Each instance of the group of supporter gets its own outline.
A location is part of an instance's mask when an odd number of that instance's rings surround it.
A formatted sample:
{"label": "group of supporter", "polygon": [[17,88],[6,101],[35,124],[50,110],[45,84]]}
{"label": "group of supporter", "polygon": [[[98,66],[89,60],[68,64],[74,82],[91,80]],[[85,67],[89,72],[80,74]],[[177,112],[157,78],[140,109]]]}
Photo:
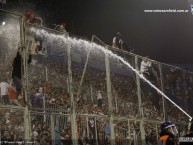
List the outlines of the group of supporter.
{"label": "group of supporter", "polygon": [[16,141],[22,141],[24,137],[24,119],[23,112],[21,110],[5,109],[1,109],[0,114],[1,117],[0,118],[1,125],[0,128],[1,139],[1,143],[3,143],[3,141],[9,141],[7,142]]}
{"label": "group of supporter", "polygon": [[[40,112],[45,106],[49,114],[49,109],[56,112],[60,113],[60,111],[69,115],[70,111],[71,105],[68,87],[68,75],[66,70],[68,66],[64,66],[56,62],[49,62],[45,65],[30,65],[29,78],[29,85],[30,99],[29,104],[33,110],[40,109]],[[98,70],[88,68],[84,83],[81,90],[80,96],[76,96],[76,93],[74,93],[76,101],[76,110],[77,114],[87,114],[108,115],[108,100],[106,90],[106,76],[105,72]],[[139,108],[137,104],[137,91],[135,87],[131,87],[132,83],[130,82],[135,80],[131,77],[118,75],[119,74],[112,74],[112,97],[113,108],[114,114],[119,115],[117,116],[139,117]],[[156,119],[161,120],[163,116],[162,107],[157,107],[153,103],[152,98],[152,94],[147,91],[149,89],[143,88],[142,84],[142,97],[144,108],[144,117],[148,119]],[[44,127],[38,134],[36,125],[32,125],[32,135],[34,135],[34,140],[39,142],[43,139],[49,142],[50,129],[46,127],[46,131],[44,131]],[[167,111],[169,115],[171,120],[178,122],[182,120],[185,120],[185,116],[176,109],[172,105],[168,104],[169,106]],[[81,76],[82,69],[78,68],[72,68],[73,84],[73,88],[74,92],[77,92],[79,83]],[[181,87],[186,86],[188,92],[186,94],[191,93],[191,74],[187,77],[189,78],[185,77],[188,82],[181,85],[177,80],[175,83],[173,89],[174,90],[169,93],[174,94],[175,92],[180,90],[177,86]],[[98,126],[101,126],[101,129],[96,129],[100,134],[97,135],[105,141],[107,139],[104,126],[105,124],[105,119],[102,118],[102,122],[100,119],[96,121]],[[11,72],[11,67],[8,65],[4,65],[4,63],[1,63],[1,70],[2,74],[4,74],[2,78],[6,79],[9,83]],[[84,132],[85,134],[87,133],[87,129],[86,120],[81,116],[79,122],[77,121],[79,129],[79,133]],[[65,122],[65,126],[61,137],[65,138],[65,136],[71,136],[70,131],[70,125],[68,117],[64,117]],[[89,130],[91,130],[88,136],[93,137],[92,143],[94,139],[95,134],[92,130],[93,118],[89,119]],[[2,135],[7,133],[7,129],[11,137],[11,130],[6,125],[2,131]],[[34,116],[36,123],[42,124],[46,123],[42,121],[41,117]],[[102,97],[102,105],[100,106],[97,98],[99,89]],[[128,128],[126,123],[118,123],[117,126],[123,130],[123,128],[129,129]],[[168,81],[171,69],[165,74],[165,81],[167,85],[171,83],[166,81]],[[5,125],[13,123],[5,117],[3,121],[6,122]],[[46,68],[48,72],[47,81],[45,74]],[[165,89],[167,90],[169,86],[166,85]],[[17,118],[23,119],[21,115]],[[150,133],[151,136],[155,136],[155,134]],[[160,97],[158,93],[155,97]],[[92,95],[91,92],[91,84],[92,86]],[[149,130],[153,130],[154,126]],[[86,139],[86,134],[83,137]],[[161,106],[161,99],[159,105]],[[181,95],[176,97],[182,97]],[[49,119],[44,121],[50,121]],[[22,124],[18,124],[19,127]],[[92,80],[91,82],[88,80]]]}

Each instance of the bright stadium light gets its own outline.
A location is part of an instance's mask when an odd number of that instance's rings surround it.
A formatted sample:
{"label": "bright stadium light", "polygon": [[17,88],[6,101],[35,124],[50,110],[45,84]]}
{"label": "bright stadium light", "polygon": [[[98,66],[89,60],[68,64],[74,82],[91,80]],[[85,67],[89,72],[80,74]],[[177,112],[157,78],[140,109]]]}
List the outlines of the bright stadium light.
{"label": "bright stadium light", "polygon": [[7,23],[3,21],[2,24],[3,25],[5,25]]}

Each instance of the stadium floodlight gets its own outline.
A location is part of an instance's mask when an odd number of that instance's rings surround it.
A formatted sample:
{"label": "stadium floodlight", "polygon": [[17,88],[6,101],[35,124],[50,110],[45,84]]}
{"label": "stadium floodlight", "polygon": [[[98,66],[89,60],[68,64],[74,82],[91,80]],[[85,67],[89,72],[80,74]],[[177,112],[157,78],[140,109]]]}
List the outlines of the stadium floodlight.
{"label": "stadium floodlight", "polygon": [[2,25],[5,25],[7,23],[4,21],[3,20]]}

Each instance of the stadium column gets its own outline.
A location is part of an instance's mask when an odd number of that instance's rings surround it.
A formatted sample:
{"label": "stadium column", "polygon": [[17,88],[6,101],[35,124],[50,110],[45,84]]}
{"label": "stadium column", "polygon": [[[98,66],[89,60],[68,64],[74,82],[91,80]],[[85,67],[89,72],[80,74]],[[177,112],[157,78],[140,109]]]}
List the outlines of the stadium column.
{"label": "stadium column", "polygon": [[100,145],[98,143],[98,134],[97,130],[98,128],[97,127],[96,116],[94,120],[95,124],[95,133],[96,145]]}
{"label": "stadium column", "polygon": [[71,125],[72,141],[73,145],[77,145],[78,144],[78,140],[77,136],[78,138],[77,129],[76,119],[75,108],[74,99],[72,87],[72,77],[71,62],[71,48],[69,45],[67,49],[68,53],[67,51],[68,55],[68,72],[69,92],[71,100]]}
{"label": "stadium column", "polygon": [[87,137],[89,138],[90,133],[89,130],[89,120],[87,115],[86,117],[87,129]]}
{"label": "stadium column", "polygon": [[131,144],[131,131],[130,120],[128,118],[128,134],[129,140],[129,144]]}
{"label": "stadium column", "polygon": [[[164,92],[164,84],[163,81],[164,83],[163,78],[163,70],[162,72],[163,68],[162,70],[162,65],[163,64],[159,63],[159,67],[160,77],[160,81],[161,85],[160,83],[161,87],[161,91]],[[164,123],[166,121],[166,117],[165,106],[166,108],[165,103],[165,99],[163,95],[162,96],[162,102],[163,108],[162,106],[163,110],[163,113],[164,117],[163,115],[164,121],[163,119]]]}
{"label": "stadium column", "polygon": [[90,94],[91,98],[92,104],[93,102],[93,88],[91,83],[90,88],[91,88],[90,92],[91,96]]}
{"label": "stadium column", "polygon": [[[77,93],[77,97],[79,97],[79,96],[81,92],[82,87],[81,89],[84,79],[85,75],[87,69],[89,57],[90,55],[91,49],[89,49],[87,55],[86,61],[84,66],[83,73],[81,77],[81,79],[78,89]],[[93,43],[94,37],[93,35],[92,38],[91,43]]]}
{"label": "stadium column", "polygon": [[[28,101],[28,56],[27,58],[28,54],[28,48],[26,47],[25,40],[25,25],[24,18],[21,16],[19,20],[20,26],[20,41],[21,45],[20,43],[22,50],[22,67],[21,65],[22,70],[22,74],[23,94],[25,99],[25,103],[29,102]],[[24,118],[25,135],[25,141],[30,141],[30,116],[29,112],[28,105],[25,105]],[[24,143],[27,145],[27,142]]]}
{"label": "stadium column", "polygon": [[[111,130],[110,139],[111,145],[115,145],[115,141],[114,126],[113,121],[114,121],[113,117],[113,113],[112,98],[111,83],[110,74],[110,70],[109,57],[106,53],[105,55],[105,59],[106,75],[107,91],[108,102],[108,106],[110,118],[110,123],[109,121],[110,127],[110,132]],[[108,46],[105,47],[108,49]]]}
{"label": "stadium column", "polygon": [[[141,94],[140,79],[138,75],[136,73],[137,88],[138,102],[140,117],[140,125],[141,139],[141,143],[139,144],[145,145],[145,137],[144,122],[143,110],[142,103]],[[135,68],[138,72],[139,70],[138,62],[138,58],[136,55],[135,58]]]}
{"label": "stadium column", "polygon": [[51,136],[52,144],[55,145],[55,129],[54,120],[54,116],[52,115],[50,115],[50,119],[51,125],[50,123],[51,131]]}
{"label": "stadium column", "polygon": [[159,127],[156,122],[156,129],[155,127],[156,131],[156,137],[158,141],[159,139],[159,132],[158,129]]}
{"label": "stadium column", "polygon": [[89,58],[91,49],[89,49],[88,52],[86,60],[84,67],[83,74],[82,74],[80,83],[78,89],[77,94],[77,96],[78,98],[81,92],[81,89],[85,75],[87,68]]}

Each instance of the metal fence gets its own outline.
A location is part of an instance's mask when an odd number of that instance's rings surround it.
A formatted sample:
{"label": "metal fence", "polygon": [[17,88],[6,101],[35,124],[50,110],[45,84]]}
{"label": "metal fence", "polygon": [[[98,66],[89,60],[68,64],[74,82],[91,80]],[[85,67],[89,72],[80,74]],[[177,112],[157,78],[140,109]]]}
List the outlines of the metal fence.
{"label": "metal fence", "polygon": [[[187,117],[169,101],[163,96],[165,95],[191,115],[192,113],[193,100],[191,96],[192,92],[192,73],[169,65],[158,62],[136,55],[132,53],[110,47],[105,44],[97,37],[93,36],[91,42],[75,38],[68,37],[68,34],[46,28],[33,25],[25,25],[24,17],[1,11],[0,16],[3,21],[5,17],[5,25],[0,25],[0,63],[1,61],[0,74],[1,82],[7,82],[9,85],[9,92],[8,96],[10,101],[8,105],[0,104],[1,122],[1,138],[7,129],[10,137],[13,133],[12,128],[22,128],[24,141],[55,144],[59,145],[66,142],[71,142],[75,145],[81,142],[85,142],[98,145],[103,144],[114,144],[119,145],[130,144],[141,145],[148,141],[147,138],[151,138],[152,143],[156,142],[159,136],[159,124],[166,120],[170,120],[178,124],[181,135],[185,134]],[[22,47],[22,82],[23,88],[22,93],[24,97],[19,102],[22,106],[16,106],[11,104],[15,97],[15,89],[12,83],[11,75],[13,58],[16,56],[18,46]],[[142,79],[140,70],[142,61],[150,61],[151,63],[148,72],[143,74]],[[32,64],[27,64],[29,49],[33,54]],[[23,140],[16,135],[15,141]],[[18,124],[14,123],[11,119],[16,119]],[[8,119],[7,114],[11,114]],[[159,90],[164,93],[160,94]],[[148,83],[145,79],[149,80]],[[11,88],[13,93],[10,92]]]}

